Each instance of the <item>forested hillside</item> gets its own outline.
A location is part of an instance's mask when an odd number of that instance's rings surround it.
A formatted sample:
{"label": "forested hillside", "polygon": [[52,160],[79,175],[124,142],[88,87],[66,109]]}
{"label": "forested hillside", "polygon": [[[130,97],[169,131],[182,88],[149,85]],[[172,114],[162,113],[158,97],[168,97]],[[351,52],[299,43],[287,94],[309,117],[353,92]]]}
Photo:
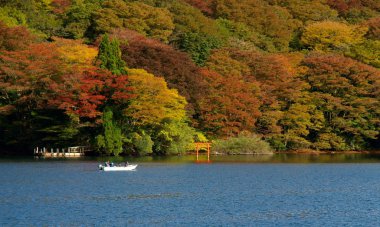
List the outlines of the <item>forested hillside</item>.
{"label": "forested hillside", "polygon": [[122,154],[180,154],[192,149],[192,142],[234,137],[241,135],[256,135],[266,141],[276,150],[314,149],[319,150],[363,150],[380,149],[380,1],[376,0],[106,0],[0,0],[0,149],[16,153],[31,152],[35,146],[60,147],[75,145],[91,146],[98,153],[115,155]]}

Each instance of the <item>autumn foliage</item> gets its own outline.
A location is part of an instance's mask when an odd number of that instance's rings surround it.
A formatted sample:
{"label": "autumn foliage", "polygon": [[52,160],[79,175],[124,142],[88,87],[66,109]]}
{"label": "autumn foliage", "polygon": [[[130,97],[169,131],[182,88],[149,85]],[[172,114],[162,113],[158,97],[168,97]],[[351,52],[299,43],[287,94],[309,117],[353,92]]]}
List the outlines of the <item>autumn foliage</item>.
{"label": "autumn foliage", "polygon": [[88,0],[84,1],[62,0],[22,0],[0,1],[0,146],[12,151],[31,151],[33,146],[67,146],[75,144],[90,146],[96,152],[108,155],[182,154],[191,149],[194,141],[225,139],[245,135],[269,143],[274,150],[312,149],[334,151],[380,149],[380,3],[376,0],[195,0],[164,1]]}
{"label": "autumn foliage", "polygon": [[261,103],[260,98],[259,100],[260,89],[257,83],[245,82],[242,77],[232,75],[222,76],[214,72],[206,70],[202,70],[202,74],[208,89],[207,94],[199,98],[197,102],[199,106],[200,122],[200,127],[206,132],[210,134],[226,137],[238,135],[242,131],[251,131],[254,129],[256,120],[260,115],[259,107]]}

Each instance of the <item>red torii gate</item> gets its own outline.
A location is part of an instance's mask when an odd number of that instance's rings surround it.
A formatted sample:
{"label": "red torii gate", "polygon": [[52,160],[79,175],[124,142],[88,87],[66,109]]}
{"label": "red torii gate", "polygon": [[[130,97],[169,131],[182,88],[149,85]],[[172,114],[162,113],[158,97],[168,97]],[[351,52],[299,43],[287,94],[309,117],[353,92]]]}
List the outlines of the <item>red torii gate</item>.
{"label": "red torii gate", "polygon": [[196,161],[199,162],[199,150],[202,148],[207,148],[207,162],[210,162],[210,153],[211,143],[207,142],[196,142],[195,144],[194,142],[196,149]]}

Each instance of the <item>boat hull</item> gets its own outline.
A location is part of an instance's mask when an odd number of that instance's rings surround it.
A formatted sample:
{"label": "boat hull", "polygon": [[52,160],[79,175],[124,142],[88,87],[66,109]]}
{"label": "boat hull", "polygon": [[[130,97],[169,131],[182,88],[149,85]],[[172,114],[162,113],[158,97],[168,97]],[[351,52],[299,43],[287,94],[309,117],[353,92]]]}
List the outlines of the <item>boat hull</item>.
{"label": "boat hull", "polygon": [[131,165],[123,166],[116,166],[110,167],[104,166],[100,166],[99,169],[105,171],[131,171],[136,169],[137,168],[137,164],[132,165],[131,163]]}

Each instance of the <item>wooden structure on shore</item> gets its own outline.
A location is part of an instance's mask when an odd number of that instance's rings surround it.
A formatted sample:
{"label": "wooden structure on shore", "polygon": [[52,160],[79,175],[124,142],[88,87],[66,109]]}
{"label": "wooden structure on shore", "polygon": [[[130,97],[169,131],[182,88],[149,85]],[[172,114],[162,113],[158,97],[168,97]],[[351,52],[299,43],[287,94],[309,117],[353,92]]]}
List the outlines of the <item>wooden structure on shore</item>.
{"label": "wooden structure on shore", "polygon": [[207,142],[196,142],[195,144],[194,142],[196,149],[196,161],[198,162],[202,162],[200,161],[199,160],[199,152],[201,148],[206,148],[207,150],[207,163],[211,162],[210,161],[210,155],[211,147],[211,143]]}
{"label": "wooden structure on shore", "polygon": [[44,147],[39,149],[39,147],[36,147],[34,150],[34,155],[40,157],[79,157],[84,156],[86,151],[89,151],[88,147],[82,146],[74,146],[76,147],[60,148],[52,148],[48,149]]}

